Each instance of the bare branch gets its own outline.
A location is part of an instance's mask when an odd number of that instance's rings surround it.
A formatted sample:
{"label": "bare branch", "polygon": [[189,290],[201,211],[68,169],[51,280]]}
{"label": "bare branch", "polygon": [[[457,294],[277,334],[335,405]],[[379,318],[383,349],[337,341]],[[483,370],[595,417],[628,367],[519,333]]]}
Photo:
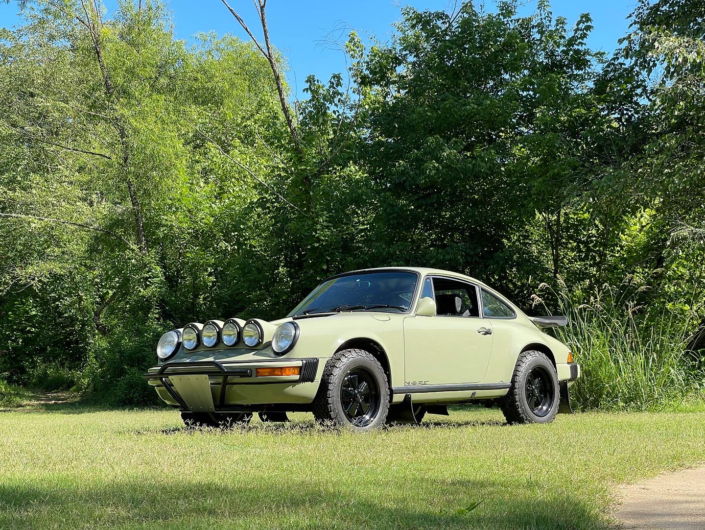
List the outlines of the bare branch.
{"label": "bare branch", "polygon": [[23,219],[35,220],[47,222],[52,222],[89,230],[104,233],[119,239],[132,249],[134,245],[122,236],[109,230],[98,227],[88,225],[64,220],[30,215],[20,214],[0,213],[0,217]]}
{"label": "bare branch", "polygon": [[283,84],[277,63],[272,51],[265,11],[266,5],[266,0],[254,0],[260,20],[263,32],[266,50],[263,47],[255,37],[245,22],[233,8],[228,4],[227,0],[221,0],[252,40],[262,54],[268,61],[274,77],[282,111],[295,147],[297,151],[300,151],[300,147],[298,135],[292,118],[291,113],[286,97]]}
{"label": "bare branch", "polygon": [[27,133],[24,127],[18,127],[24,133],[24,137],[29,140],[34,141],[63,149],[67,151],[85,154],[100,157],[108,160],[112,160],[112,157],[103,153],[96,152],[72,147],[57,143],[42,139]]}
{"label": "bare branch", "polygon": [[289,106],[287,102],[285,93],[278,66],[272,52],[265,10],[266,1],[260,1],[260,17],[267,53],[267,57],[269,61],[275,80],[282,110],[295,146],[297,150],[300,150],[298,135],[292,119]]}
{"label": "bare branch", "polygon": [[260,44],[244,21],[232,7],[228,3],[226,0],[222,0],[223,3],[227,8],[230,12],[236,19],[241,26],[243,28],[265,58],[269,59],[268,54]]}
{"label": "bare branch", "polygon": [[114,86],[110,77],[103,57],[99,30],[96,26],[95,19],[97,19],[100,23],[100,15],[94,2],[91,6],[91,13],[85,4],[84,0],[80,0],[80,2],[88,23],[84,24],[88,29],[99,66],[107,94],[110,98],[114,92]]}
{"label": "bare branch", "polygon": [[447,27],[446,25],[446,30],[452,27],[462,12],[462,5],[458,9],[458,0],[455,0],[452,10],[449,14],[449,19]]}
{"label": "bare branch", "polygon": [[196,127],[196,131],[203,137],[211,143],[219,150],[221,154],[227,158],[233,163],[250,175],[254,179],[273,193],[283,201],[303,215],[307,215],[298,207],[294,205],[268,184],[261,179],[251,170],[247,167],[231,157],[219,144],[199,129]]}

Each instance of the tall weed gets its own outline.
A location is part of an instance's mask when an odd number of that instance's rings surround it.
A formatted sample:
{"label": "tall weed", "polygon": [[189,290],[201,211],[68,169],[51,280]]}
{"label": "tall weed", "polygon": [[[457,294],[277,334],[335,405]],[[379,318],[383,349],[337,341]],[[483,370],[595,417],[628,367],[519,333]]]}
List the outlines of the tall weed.
{"label": "tall weed", "polygon": [[[689,337],[696,325],[695,317],[687,306],[671,307],[642,307],[635,303],[640,288],[630,284],[629,278],[626,285],[616,287],[604,286],[586,295],[579,290],[571,290],[560,280],[557,291],[544,284],[539,289],[555,298],[558,312],[568,317],[569,323],[566,327],[557,329],[554,335],[572,349],[577,362],[582,365],[582,376],[571,388],[571,396],[579,409],[627,410],[656,410],[671,407],[703,388],[705,380],[702,363],[695,353],[687,350]],[[544,300],[536,295],[535,303],[543,304]]]}

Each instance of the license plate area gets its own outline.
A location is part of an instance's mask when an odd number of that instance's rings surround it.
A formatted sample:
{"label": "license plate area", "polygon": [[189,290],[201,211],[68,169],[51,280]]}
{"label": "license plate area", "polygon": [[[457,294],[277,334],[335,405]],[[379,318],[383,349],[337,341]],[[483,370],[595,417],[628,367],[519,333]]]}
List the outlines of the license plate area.
{"label": "license plate area", "polygon": [[173,375],[169,377],[175,389],[187,406],[190,411],[197,412],[214,412],[215,409],[210,384],[210,375],[200,374],[198,375]]}

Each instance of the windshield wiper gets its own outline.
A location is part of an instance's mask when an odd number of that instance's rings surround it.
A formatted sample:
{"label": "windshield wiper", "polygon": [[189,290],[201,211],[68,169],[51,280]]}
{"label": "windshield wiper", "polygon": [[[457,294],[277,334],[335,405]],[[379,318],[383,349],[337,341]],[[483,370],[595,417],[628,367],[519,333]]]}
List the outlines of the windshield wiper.
{"label": "windshield wiper", "polygon": [[340,305],[324,310],[324,307],[319,307],[305,310],[302,314],[306,315],[314,313],[323,312],[333,312],[350,311],[360,309],[366,309],[366,306],[362,305]]}
{"label": "windshield wiper", "polygon": [[406,311],[407,309],[406,307],[394,305],[384,304],[376,304],[374,305],[364,306],[364,310],[369,310],[381,308],[388,308],[397,309],[402,311]]}

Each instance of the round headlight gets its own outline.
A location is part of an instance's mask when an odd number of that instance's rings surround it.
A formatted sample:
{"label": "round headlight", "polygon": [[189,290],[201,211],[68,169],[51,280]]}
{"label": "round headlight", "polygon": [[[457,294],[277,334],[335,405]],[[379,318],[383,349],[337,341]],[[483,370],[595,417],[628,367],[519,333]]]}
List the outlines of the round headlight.
{"label": "round headlight", "polygon": [[198,345],[198,333],[196,329],[189,326],[184,329],[182,336],[183,344],[186,349],[191,350],[195,349]]}
{"label": "round headlight", "polygon": [[240,336],[240,328],[236,321],[230,320],[225,323],[221,332],[222,338],[223,343],[227,346],[233,346],[238,343]]}
{"label": "round headlight", "polygon": [[255,347],[261,343],[263,337],[263,333],[259,325],[255,322],[248,322],[245,326],[243,330],[243,340],[247,346],[251,347]]}
{"label": "round headlight", "polygon": [[203,345],[210,348],[214,346],[218,343],[219,339],[219,328],[216,324],[212,322],[208,322],[202,329],[201,335],[202,339]]}
{"label": "round headlight", "polygon": [[177,351],[181,337],[177,329],[163,334],[158,343],[157,350],[157,354],[160,359],[164,360],[169,358]]}
{"label": "round headlight", "polygon": [[299,332],[299,326],[294,322],[286,322],[278,327],[274,334],[272,341],[272,349],[280,355],[288,352],[293,348],[298,338]]}

